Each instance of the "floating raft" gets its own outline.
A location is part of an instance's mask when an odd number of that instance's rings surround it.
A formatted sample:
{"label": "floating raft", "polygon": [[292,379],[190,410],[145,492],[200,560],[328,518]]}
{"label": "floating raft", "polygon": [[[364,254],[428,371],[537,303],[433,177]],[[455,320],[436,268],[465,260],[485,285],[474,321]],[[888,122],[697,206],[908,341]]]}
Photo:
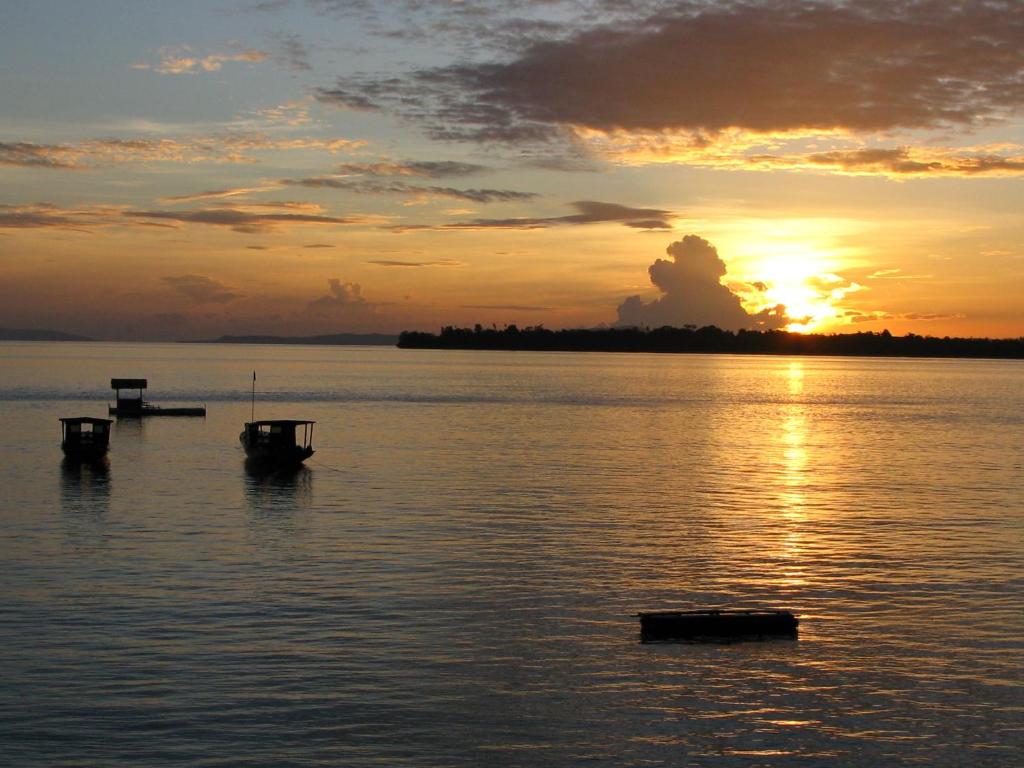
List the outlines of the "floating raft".
{"label": "floating raft", "polygon": [[789,610],[751,610],[711,609],[705,610],[642,612],[637,614],[640,620],[642,642],[651,642],[677,640],[690,641],[716,641],[746,639],[797,638],[799,619]]}
{"label": "floating raft", "polygon": [[[147,389],[148,383],[146,379],[128,378],[111,378],[111,389],[116,390],[116,406],[108,406],[108,415],[140,417],[141,416],[206,416],[206,406],[194,407],[164,407],[151,404],[143,399],[143,390]],[[139,390],[137,396],[122,395],[121,389]]]}

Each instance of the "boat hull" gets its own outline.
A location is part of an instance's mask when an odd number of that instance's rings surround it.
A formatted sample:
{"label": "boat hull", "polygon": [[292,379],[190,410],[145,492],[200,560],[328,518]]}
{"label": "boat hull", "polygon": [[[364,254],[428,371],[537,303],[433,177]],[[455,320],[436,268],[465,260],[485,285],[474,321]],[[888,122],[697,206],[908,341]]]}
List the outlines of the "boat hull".
{"label": "boat hull", "polygon": [[108,452],[108,445],[77,445],[66,443],[62,443],[62,449],[66,457],[71,460],[81,462],[87,462],[101,460]]}
{"label": "boat hull", "polygon": [[239,439],[246,453],[247,461],[257,466],[267,467],[286,468],[298,467],[316,451],[311,447],[293,446],[253,445],[246,438],[246,433],[242,432]]}
{"label": "boat hull", "polygon": [[638,614],[641,625],[641,642],[675,641],[707,642],[778,638],[797,638],[799,619],[788,610],[712,610],[699,611],[673,611],[645,612]]}

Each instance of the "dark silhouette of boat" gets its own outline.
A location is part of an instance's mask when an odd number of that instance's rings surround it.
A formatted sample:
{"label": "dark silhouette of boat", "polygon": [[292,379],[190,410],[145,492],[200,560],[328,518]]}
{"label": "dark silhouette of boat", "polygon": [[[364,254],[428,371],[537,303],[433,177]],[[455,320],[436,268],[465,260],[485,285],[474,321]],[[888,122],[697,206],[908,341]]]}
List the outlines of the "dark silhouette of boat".
{"label": "dark silhouette of boat", "polygon": [[62,449],[68,458],[77,461],[96,461],[106,455],[109,447],[110,428],[111,420],[107,419],[88,417],[67,417],[59,419],[62,426]]}
{"label": "dark silhouette of boat", "polygon": [[[143,399],[142,392],[148,387],[147,379],[117,378],[111,378],[111,387],[116,393],[116,405],[107,407],[110,415],[138,417],[145,416],[206,416],[206,410],[205,406],[189,407],[164,407],[151,404]],[[122,396],[121,389],[138,390],[137,396],[128,395]]]}
{"label": "dark silhouette of boat", "polygon": [[757,610],[707,609],[703,610],[642,612],[637,614],[640,620],[642,642],[672,641],[711,642],[779,638],[796,639],[800,620],[788,610]]}
{"label": "dark silhouette of boat", "polygon": [[[313,454],[312,439],[314,421],[274,419],[270,420],[251,421],[245,424],[239,438],[249,461],[258,465],[282,468],[297,467]],[[300,440],[299,427],[303,428]]]}

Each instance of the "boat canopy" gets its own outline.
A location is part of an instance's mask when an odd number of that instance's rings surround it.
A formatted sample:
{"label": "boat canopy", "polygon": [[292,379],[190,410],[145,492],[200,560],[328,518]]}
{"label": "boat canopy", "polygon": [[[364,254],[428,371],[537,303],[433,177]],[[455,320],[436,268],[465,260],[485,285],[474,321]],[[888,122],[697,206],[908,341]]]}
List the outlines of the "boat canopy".
{"label": "boat canopy", "polygon": [[311,425],[316,423],[315,421],[305,420],[272,419],[270,420],[261,420],[249,422],[247,425],[256,427],[261,426],[280,426],[291,425],[295,426],[302,425]]}
{"label": "boat canopy", "polygon": [[112,423],[112,420],[92,417],[65,417],[58,419],[66,425],[79,425],[83,424],[96,425],[108,425]]}
{"label": "boat canopy", "polygon": [[147,379],[125,378],[112,378],[110,387],[115,390],[124,389],[146,389],[148,385]]}

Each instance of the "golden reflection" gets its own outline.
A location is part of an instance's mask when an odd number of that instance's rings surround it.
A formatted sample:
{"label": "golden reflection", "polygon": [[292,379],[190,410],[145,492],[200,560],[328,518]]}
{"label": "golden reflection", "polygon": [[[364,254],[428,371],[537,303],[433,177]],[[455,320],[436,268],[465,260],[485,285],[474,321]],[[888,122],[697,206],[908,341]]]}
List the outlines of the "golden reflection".
{"label": "golden reflection", "polygon": [[797,401],[804,393],[804,365],[802,361],[791,361],[785,371],[789,396],[795,401],[787,405],[780,435],[782,463],[780,498],[782,505],[782,517],[786,524],[780,543],[781,556],[786,563],[782,570],[781,582],[788,586],[795,586],[805,582],[802,563],[805,546],[802,525],[808,518],[806,493],[808,460],[807,437],[807,419],[805,405]]}

